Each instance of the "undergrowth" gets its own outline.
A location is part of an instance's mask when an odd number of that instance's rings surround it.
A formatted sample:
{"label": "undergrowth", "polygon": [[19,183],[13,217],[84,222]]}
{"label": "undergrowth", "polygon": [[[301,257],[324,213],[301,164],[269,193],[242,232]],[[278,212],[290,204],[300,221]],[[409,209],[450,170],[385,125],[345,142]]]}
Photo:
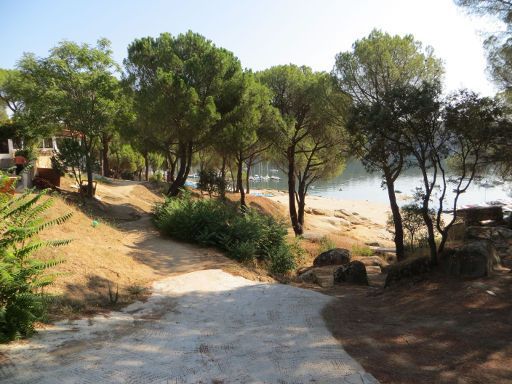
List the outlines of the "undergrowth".
{"label": "undergrowth", "polygon": [[57,247],[67,244],[70,240],[56,240],[42,241],[37,239],[37,235],[43,230],[51,226],[61,224],[71,217],[71,213],[51,220],[44,220],[43,215],[52,205],[53,199],[42,199],[46,192],[33,194],[29,191],[15,198],[9,194],[0,194],[0,341],[4,342],[18,338],[30,336],[34,330],[34,322],[44,319],[46,304],[46,297],[43,293],[43,288],[52,283],[54,276],[46,270],[63,261],[58,259],[42,260],[33,256],[34,252],[45,247]]}
{"label": "undergrowth", "polygon": [[283,274],[293,269],[296,264],[294,248],[286,242],[287,230],[285,224],[271,217],[250,209],[242,213],[235,205],[223,201],[212,199],[192,199],[189,193],[184,192],[182,196],[169,198],[163,203],[156,206],[154,212],[154,223],[160,231],[176,239],[200,244],[206,246],[214,246],[226,251],[228,257],[242,262],[256,260],[263,262],[272,273]]}

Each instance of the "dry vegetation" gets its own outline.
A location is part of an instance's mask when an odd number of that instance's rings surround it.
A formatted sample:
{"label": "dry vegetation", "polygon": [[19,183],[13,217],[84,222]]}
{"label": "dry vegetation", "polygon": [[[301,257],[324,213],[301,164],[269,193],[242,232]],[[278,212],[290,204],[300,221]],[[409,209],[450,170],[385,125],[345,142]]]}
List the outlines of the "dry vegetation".
{"label": "dry vegetation", "polygon": [[[390,289],[344,285],[326,288],[304,284],[294,284],[334,296],[335,300],[325,309],[323,314],[329,328],[351,355],[383,383],[512,383],[511,315],[512,275],[505,270],[489,278],[470,281],[451,280],[434,274],[424,281],[404,284]],[[74,238],[71,245],[54,251],[45,250],[45,257],[61,256],[67,261],[56,268],[60,275],[50,290],[58,297],[52,311],[54,318],[80,316],[118,307],[148,294],[152,282],[166,276],[202,269],[218,268],[254,280],[273,281],[266,271],[256,265],[242,265],[226,258],[217,251],[179,243],[162,237],[152,228],[147,214],[155,202],[161,199],[160,194],[147,185],[129,182],[99,184],[98,191],[101,201],[84,205],[73,193],[66,192],[56,198],[52,215],[57,216],[69,211],[75,212],[72,219],[64,225],[53,228],[45,233],[46,238]],[[349,233],[340,231],[327,234],[313,227],[300,244],[305,251],[300,266],[308,266],[327,244],[353,250],[365,250],[364,242]],[[287,218],[284,205],[263,197],[248,196],[248,204],[262,212]],[[116,305],[110,301],[119,285],[119,298]],[[308,214],[307,222],[314,222],[320,215]],[[99,226],[93,226],[93,219],[99,219]],[[230,200],[236,201],[237,195],[229,195]],[[363,229],[364,223],[357,226]]]}
{"label": "dry vegetation", "polygon": [[512,383],[512,301],[512,274],[502,270],[492,277],[470,281],[458,281],[438,275],[430,276],[428,280],[414,285],[404,285],[383,291],[354,287],[338,287],[326,292],[337,298],[324,311],[324,318],[335,337],[339,339],[344,348],[382,383],[409,384],[413,382],[422,383],[447,383],[463,384]]}
{"label": "dry vegetation", "polygon": [[61,257],[66,261],[52,270],[59,274],[52,286],[47,291],[56,296],[51,311],[51,318],[76,317],[120,307],[149,294],[152,282],[173,274],[190,272],[202,269],[219,268],[236,275],[240,275],[253,280],[273,281],[266,271],[256,265],[242,265],[228,259],[217,251],[183,244],[161,237],[151,225],[148,214],[155,203],[162,200],[161,195],[149,184],[121,181],[99,183],[97,194],[100,200],[84,201],[74,193],[70,180],[66,179],[63,184],[63,193],[54,195],[55,203],[51,210],[51,216],[56,217],[67,212],[73,212],[72,218],[63,225],[54,227],[42,233],[45,239],[74,239],[70,245],[57,249],[45,249],[39,256],[45,258]]}

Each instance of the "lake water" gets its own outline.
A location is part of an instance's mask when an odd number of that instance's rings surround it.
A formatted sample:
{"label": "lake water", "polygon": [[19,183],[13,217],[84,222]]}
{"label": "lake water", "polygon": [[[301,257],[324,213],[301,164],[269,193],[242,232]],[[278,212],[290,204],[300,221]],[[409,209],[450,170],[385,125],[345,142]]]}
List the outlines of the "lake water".
{"label": "lake water", "polygon": [[[349,200],[367,200],[373,202],[389,203],[386,190],[381,187],[382,179],[378,173],[368,173],[360,161],[354,160],[349,162],[341,174],[333,179],[314,183],[308,193],[312,195]],[[506,182],[500,185],[482,186],[486,181],[490,184],[499,178],[486,174],[484,180],[478,184],[475,180],[466,193],[462,194],[459,198],[459,206],[470,204],[481,204],[499,200],[512,201],[512,183]],[[422,185],[421,177],[419,170],[409,169],[400,176],[396,183],[396,189],[403,192],[397,195],[400,205],[411,201],[409,197],[413,194],[416,187]],[[287,190],[287,181],[285,173],[279,170],[273,170],[271,166],[268,174],[279,176],[281,180],[254,181],[250,184],[252,189],[268,189]],[[254,168],[253,174],[267,174],[267,166],[258,167],[259,165]]]}

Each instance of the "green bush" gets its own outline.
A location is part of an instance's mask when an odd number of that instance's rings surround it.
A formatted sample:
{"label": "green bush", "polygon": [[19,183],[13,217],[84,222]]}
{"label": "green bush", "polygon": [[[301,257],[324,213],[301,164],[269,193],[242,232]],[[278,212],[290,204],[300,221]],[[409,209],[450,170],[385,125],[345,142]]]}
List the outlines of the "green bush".
{"label": "green bush", "polygon": [[351,250],[352,254],[360,256],[373,256],[374,254],[374,252],[370,247],[366,246],[360,246],[354,245]]}
{"label": "green bush", "polygon": [[11,198],[4,194],[0,194],[0,341],[6,341],[29,336],[34,330],[33,323],[43,318],[45,307],[45,297],[41,289],[53,282],[53,276],[47,273],[48,269],[61,262],[60,260],[40,260],[32,255],[35,251],[45,247],[56,247],[68,244],[69,240],[59,240],[41,241],[36,239],[36,235],[49,226],[61,224],[69,218],[71,214],[47,221],[43,220],[42,215],[53,204],[51,199],[41,201],[45,191],[33,195],[28,192],[15,198]]}
{"label": "green bush", "polygon": [[323,236],[319,241],[319,252],[321,253],[326,252],[337,247],[333,240],[326,236]]}
{"label": "green bush", "polygon": [[207,170],[200,170],[199,175],[198,188],[202,191],[206,191],[210,197],[215,194],[217,194],[221,196],[225,196],[226,186],[226,182],[216,170],[211,169]]}
{"label": "green bush", "polygon": [[271,217],[250,209],[243,213],[233,205],[219,200],[209,199],[203,199],[193,200],[189,194],[185,193],[179,197],[168,198],[164,203],[156,206],[155,210],[154,221],[160,231],[174,238],[185,241],[198,243],[202,245],[215,246],[225,251],[229,257],[239,261],[248,261],[257,259],[264,262],[273,273],[286,273],[295,267],[295,257],[290,247],[286,242],[287,229],[285,225]]}
{"label": "green bush", "polygon": [[149,177],[149,181],[152,182],[156,183],[160,183],[164,181],[164,175],[162,171],[158,170],[159,171],[154,172],[154,174]]}

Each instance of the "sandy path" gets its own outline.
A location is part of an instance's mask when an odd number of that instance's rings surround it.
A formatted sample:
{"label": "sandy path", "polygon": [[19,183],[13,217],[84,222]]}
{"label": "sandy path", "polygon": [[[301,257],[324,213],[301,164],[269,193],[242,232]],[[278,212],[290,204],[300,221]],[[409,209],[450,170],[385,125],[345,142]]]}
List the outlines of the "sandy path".
{"label": "sandy path", "polygon": [[0,377],[3,384],[26,383],[52,384],[57,383],[323,383],[376,383],[375,379],[344,351],[326,328],[320,314],[321,310],[331,299],[327,296],[314,292],[280,284],[261,284],[217,270],[205,270],[164,279],[154,284],[154,295],[145,303],[135,303],[122,311],[88,320],[61,323],[42,331],[28,343],[18,343],[9,354],[10,363],[3,366]]}
{"label": "sandy path", "polygon": [[[82,320],[61,322],[43,329],[33,339],[0,346],[0,382],[7,384],[22,383],[216,383],[376,383],[375,379],[344,351],[325,326],[320,312],[332,298],[318,293],[290,286],[256,282],[224,272],[218,268],[237,274],[240,265],[213,250],[176,242],[162,236],[151,226],[148,215],[143,213],[139,220],[120,223],[126,254],[151,268],[160,280],[153,284],[153,295],[144,303],[135,303],[121,311]],[[118,207],[134,206],[146,213],[153,203],[134,182],[101,188],[102,200]]]}

